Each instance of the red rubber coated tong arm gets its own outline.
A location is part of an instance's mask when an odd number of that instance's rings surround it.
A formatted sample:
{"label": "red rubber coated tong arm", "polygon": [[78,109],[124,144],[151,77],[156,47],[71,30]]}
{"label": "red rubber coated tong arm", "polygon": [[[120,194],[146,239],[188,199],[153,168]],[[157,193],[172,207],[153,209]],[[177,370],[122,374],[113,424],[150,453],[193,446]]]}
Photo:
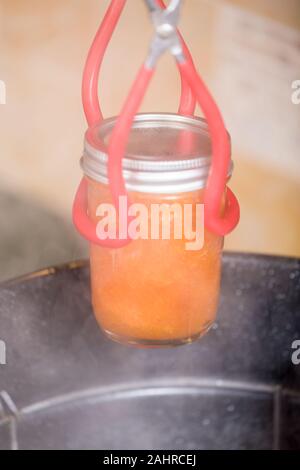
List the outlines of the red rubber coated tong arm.
{"label": "red rubber coated tong arm", "polygon": [[[221,209],[224,192],[226,188],[227,174],[230,161],[230,141],[220,112],[211,95],[197,72],[190,54],[182,38],[176,28],[178,23],[181,0],[172,0],[167,8],[162,9],[164,3],[160,0],[145,0],[151,12],[156,29],[156,35],[153,41],[150,53],[145,63],[141,68],[127,98],[113,130],[108,148],[108,178],[113,200],[118,209],[119,197],[127,195],[122,170],[122,159],[125,153],[130,132],[134,118],[139,109],[147,90],[157,62],[161,54],[168,50],[174,55],[181,75],[182,91],[180,106],[180,114],[193,114],[196,102],[200,105],[207,122],[212,142],[212,164],[205,191],[204,201],[205,209],[205,224],[208,229],[220,235],[225,235],[234,229],[238,222],[240,213],[238,201],[231,191],[227,188],[226,206],[223,214]],[[106,48],[125,4],[125,0],[113,0],[98,31],[88,56],[83,81],[83,103],[89,126],[101,121],[102,115],[98,98],[97,86],[100,68]],[[87,183],[84,178],[81,183],[74,202],[73,215],[74,224],[82,235],[93,243],[113,248],[124,246],[131,239],[121,240],[99,240],[96,234],[95,227],[89,218],[87,212]]]}

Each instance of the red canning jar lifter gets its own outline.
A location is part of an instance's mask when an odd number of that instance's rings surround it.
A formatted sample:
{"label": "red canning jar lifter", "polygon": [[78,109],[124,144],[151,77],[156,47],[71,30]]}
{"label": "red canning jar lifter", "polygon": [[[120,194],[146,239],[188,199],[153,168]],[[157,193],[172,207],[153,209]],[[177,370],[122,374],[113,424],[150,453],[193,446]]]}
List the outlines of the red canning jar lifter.
{"label": "red canning jar lifter", "polygon": [[[231,151],[230,138],[217,105],[196,70],[190,53],[177,28],[180,16],[181,0],[171,0],[167,8],[162,0],[144,0],[152,16],[155,32],[148,56],[138,73],[119,116],[113,121],[103,119],[98,97],[99,74],[105,52],[127,0],[112,0],[107,12],[90,49],[84,70],[82,90],[83,105],[89,128],[86,134],[85,151],[82,163],[85,174],[76,195],[73,208],[73,220],[77,230],[91,243],[91,270],[93,305],[97,319],[108,336],[122,343],[154,347],[188,343],[200,336],[211,326],[215,316],[219,288],[220,256],[224,236],[231,232],[238,223],[240,214],[238,201],[227,185],[231,172]],[[184,253],[182,240],[159,244],[151,240],[133,240],[129,236],[100,239],[97,233],[97,205],[102,201],[112,201],[118,213],[120,196],[128,196],[129,204],[138,201],[148,204],[152,201],[173,200],[200,202],[204,203],[205,243],[200,253]],[[161,54],[169,50],[175,58],[181,79],[181,97],[178,115],[137,115]],[[196,103],[201,107],[205,120],[194,117]],[[195,295],[200,282],[204,287]],[[182,270],[178,279],[174,272]],[[186,275],[189,285],[182,281]],[[163,296],[165,300],[152,300]],[[164,151],[167,144],[169,151]]]}

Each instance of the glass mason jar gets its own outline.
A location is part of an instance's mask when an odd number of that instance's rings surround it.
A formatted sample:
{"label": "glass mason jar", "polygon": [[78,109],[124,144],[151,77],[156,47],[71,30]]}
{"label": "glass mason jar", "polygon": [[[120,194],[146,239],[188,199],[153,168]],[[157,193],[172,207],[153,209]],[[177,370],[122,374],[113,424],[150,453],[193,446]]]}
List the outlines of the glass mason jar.
{"label": "glass mason jar", "polygon": [[[206,122],[199,118],[184,117],[174,114],[139,114],[135,118],[128,144],[126,156],[123,160],[123,173],[130,203],[142,204],[148,211],[150,226],[153,205],[168,208],[175,203],[177,209],[190,207],[193,223],[183,233],[181,237],[172,236],[175,224],[181,216],[180,212],[159,210],[159,237],[154,239],[150,237],[135,239],[122,248],[112,249],[90,243],[90,257],[92,300],[95,316],[106,336],[121,343],[146,347],[167,347],[190,343],[206,333],[215,320],[219,296],[223,238],[201,227],[204,237],[201,247],[186,249],[195,230],[196,207],[203,203],[204,190],[210,167],[211,142]],[[87,131],[84,152],[81,164],[88,183],[88,214],[96,226],[99,219],[99,205],[112,203],[107,176],[107,157],[105,149],[115,121],[111,119]],[[170,237],[162,236],[162,226],[167,218],[170,223]],[[231,163],[227,177],[231,177],[232,167]]]}

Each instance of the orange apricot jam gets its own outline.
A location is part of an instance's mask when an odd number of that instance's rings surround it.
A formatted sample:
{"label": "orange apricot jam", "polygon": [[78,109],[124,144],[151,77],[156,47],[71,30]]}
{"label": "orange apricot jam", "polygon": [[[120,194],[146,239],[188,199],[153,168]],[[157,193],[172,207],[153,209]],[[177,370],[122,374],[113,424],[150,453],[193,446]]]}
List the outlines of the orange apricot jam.
{"label": "orange apricot jam", "polygon": [[[168,346],[189,343],[204,334],[214,322],[218,305],[223,238],[205,230],[203,248],[197,251],[185,250],[186,239],[154,240],[133,240],[127,246],[116,249],[110,249],[91,244],[90,251],[92,302],[95,315],[104,332],[111,338],[123,343],[147,346]],[[130,201],[146,204],[176,202],[182,204],[190,204],[201,203],[203,198],[203,189],[189,193],[172,195],[153,195],[138,193],[130,193]],[[96,213],[97,207],[102,201],[110,201],[109,190],[107,186],[89,179],[89,213],[92,220],[97,221]]]}

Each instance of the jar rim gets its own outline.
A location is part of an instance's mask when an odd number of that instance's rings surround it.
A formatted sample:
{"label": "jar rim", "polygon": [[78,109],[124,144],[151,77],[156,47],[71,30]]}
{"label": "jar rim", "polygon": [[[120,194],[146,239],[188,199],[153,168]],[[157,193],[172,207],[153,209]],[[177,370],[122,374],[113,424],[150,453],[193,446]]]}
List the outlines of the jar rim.
{"label": "jar rim", "polygon": [[[129,147],[122,161],[123,174],[127,190],[135,192],[169,194],[194,191],[205,187],[211,164],[211,143],[209,131],[205,119],[198,117],[190,117],[172,113],[140,113],[135,116],[129,141]],[[110,134],[116,121],[116,116],[93,126],[87,130],[85,137],[84,150],[81,160],[81,166],[85,175],[104,184],[108,185],[107,170],[107,145],[106,141]],[[228,178],[230,178],[233,170],[233,164],[231,160],[228,170]],[[182,146],[179,142],[182,135],[183,143],[186,134],[186,143]],[[191,151],[191,136],[195,143]],[[190,146],[188,152],[184,146]]]}

